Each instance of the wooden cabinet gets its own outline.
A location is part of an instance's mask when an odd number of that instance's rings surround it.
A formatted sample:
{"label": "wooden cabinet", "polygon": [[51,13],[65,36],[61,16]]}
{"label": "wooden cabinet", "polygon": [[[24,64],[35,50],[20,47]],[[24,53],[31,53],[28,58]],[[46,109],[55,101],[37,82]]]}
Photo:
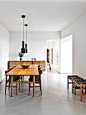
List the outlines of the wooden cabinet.
{"label": "wooden cabinet", "polygon": [[12,68],[15,64],[16,66],[18,65],[25,64],[29,64],[27,63],[32,64],[41,65],[43,71],[45,71],[45,61],[8,61],[8,70],[11,66]]}

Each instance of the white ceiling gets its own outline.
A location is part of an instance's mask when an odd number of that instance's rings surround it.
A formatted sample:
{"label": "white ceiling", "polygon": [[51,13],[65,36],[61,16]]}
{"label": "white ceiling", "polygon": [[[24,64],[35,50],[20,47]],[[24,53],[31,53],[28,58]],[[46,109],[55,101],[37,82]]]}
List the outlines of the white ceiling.
{"label": "white ceiling", "polygon": [[[80,17],[80,16],[86,12],[86,2],[84,1],[80,2],[82,1],[62,1],[54,0],[57,2],[47,2],[44,0],[45,2],[38,2],[37,1],[38,0],[33,0],[31,1],[35,1],[37,2],[29,2],[32,0],[23,0],[21,2],[17,0],[14,3],[14,0],[9,1],[7,0],[7,3],[6,1],[2,1],[0,0],[0,24],[1,24],[5,27],[10,31],[21,31],[23,30],[22,23],[21,15],[23,14],[27,14],[26,15],[25,23],[28,23],[28,31],[60,31],[64,29],[66,27],[76,19]],[[47,0],[48,1],[50,0]]]}

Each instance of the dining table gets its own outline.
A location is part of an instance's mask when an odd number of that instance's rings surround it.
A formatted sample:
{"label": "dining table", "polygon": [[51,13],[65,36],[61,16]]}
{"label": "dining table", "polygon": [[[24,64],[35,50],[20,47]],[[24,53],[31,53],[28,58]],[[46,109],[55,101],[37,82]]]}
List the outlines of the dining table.
{"label": "dining table", "polygon": [[[13,88],[13,83],[29,83],[27,84],[32,83],[33,83],[33,98],[35,95],[35,76],[38,75],[39,75],[38,68],[38,66],[34,64],[29,64],[31,65],[27,68],[24,68],[20,65],[17,66],[11,70],[7,73],[6,72],[6,76],[10,76],[11,80],[11,96],[12,98]],[[20,76],[29,76],[30,74],[32,78],[33,76],[33,81],[29,82],[30,81],[13,81],[13,77],[14,77],[18,76],[16,77]]]}

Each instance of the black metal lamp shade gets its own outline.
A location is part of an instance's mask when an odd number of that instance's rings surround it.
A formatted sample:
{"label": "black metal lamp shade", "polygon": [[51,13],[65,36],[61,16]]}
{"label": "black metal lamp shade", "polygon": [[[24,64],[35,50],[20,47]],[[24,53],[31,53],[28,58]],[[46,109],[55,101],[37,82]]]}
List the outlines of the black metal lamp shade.
{"label": "black metal lamp shade", "polygon": [[23,40],[22,43],[21,53],[25,53],[24,42]]}
{"label": "black metal lamp shade", "polygon": [[24,40],[24,21],[25,15],[20,16],[23,18],[23,39],[22,44],[21,53],[25,53],[24,43],[25,45]]}
{"label": "black metal lamp shade", "polygon": [[26,28],[26,40],[25,49],[25,53],[28,53],[27,44],[27,28],[28,24],[25,24]]}
{"label": "black metal lamp shade", "polygon": [[28,53],[27,44],[25,44],[25,53]]}

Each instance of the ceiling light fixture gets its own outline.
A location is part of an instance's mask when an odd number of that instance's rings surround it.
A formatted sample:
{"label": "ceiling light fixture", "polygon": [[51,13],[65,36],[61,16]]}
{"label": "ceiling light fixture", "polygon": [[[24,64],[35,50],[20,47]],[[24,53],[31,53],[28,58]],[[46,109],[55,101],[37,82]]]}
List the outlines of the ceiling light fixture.
{"label": "ceiling light fixture", "polygon": [[24,42],[24,21],[25,15],[20,16],[23,18],[23,39],[22,44],[21,53],[25,53]]}
{"label": "ceiling light fixture", "polygon": [[25,24],[26,28],[26,40],[25,49],[25,53],[28,53],[27,44],[27,28],[28,24]]}

